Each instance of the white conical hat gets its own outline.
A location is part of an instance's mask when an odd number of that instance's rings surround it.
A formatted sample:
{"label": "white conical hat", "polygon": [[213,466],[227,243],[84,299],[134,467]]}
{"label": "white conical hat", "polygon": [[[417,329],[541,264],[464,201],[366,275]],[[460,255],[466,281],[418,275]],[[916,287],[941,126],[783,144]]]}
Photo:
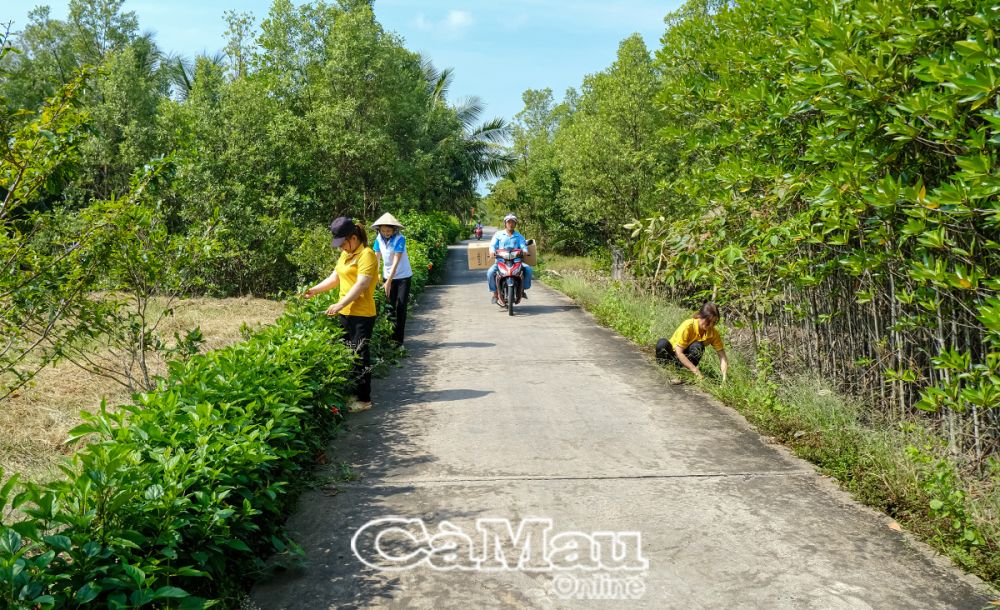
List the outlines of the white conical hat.
{"label": "white conical hat", "polygon": [[388,226],[394,226],[403,229],[403,225],[390,213],[384,213],[378,220],[374,222],[372,226],[376,228],[383,225]]}

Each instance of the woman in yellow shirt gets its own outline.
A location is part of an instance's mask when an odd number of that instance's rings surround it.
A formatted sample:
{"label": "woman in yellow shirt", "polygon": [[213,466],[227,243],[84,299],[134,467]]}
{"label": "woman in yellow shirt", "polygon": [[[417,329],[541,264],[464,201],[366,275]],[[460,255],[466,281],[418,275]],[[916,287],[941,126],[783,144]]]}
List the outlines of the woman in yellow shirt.
{"label": "woman in yellow shirt", "polygon": [[339,321],[345,333],[345,341],[359,356],[355,362],[353,376],[356,380],[355,399],[347,408],[351,413],[371,408],[371,378],[370,345],[376,318],[376,308],[374,298],[378,268],[376,255],[368,245],[367,232],[363,225],[354,223],[350,217],[338,217],[330,226],[333,237],[332,247],[342,249],[334,273],[304,293],[307,298],[340,286],[340,299],[326,310],[326,315],[331,316],[339,315]]}
{"label": "woman in yellow shirt", "polygon": [[704,377],[697,367],[704,352],[704,345],[708,344],[715,348],[719,356],[723,382],[727,380],[728,362],[721,336],[715,327],[720,318],[719,308],[715,304],[705,303],[696,315],[681,324],[669,340],[661,337],[656,346],[656,357],[659,362],[683,366],[700,378]]}

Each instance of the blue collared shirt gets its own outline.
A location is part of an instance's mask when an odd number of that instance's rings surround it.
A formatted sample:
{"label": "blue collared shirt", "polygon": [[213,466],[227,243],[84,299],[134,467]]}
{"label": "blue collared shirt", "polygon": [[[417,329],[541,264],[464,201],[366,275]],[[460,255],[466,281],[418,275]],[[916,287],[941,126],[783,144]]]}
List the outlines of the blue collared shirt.
{"label": "blue collared shirt", "polygon": [[387,278],[396,258],[400,257],[400,262],[397,267],[394,279],[405,279],[413,276],[412,270],[406,249],[406,239],[401,233],[397,232],[387,241],[379,232],[376,236],[373,247],[375,253],[382,256],[383,260],[383,277]]}
{"label": "blue collared shirt", "polygon": [[490,250],[491,254],[495,254],[496,251],[502,249],[519,249],[527,251],[527,244],[525,239],[516,229],[512,235],[508,235],[504,229],[496,233],[491,241]]}

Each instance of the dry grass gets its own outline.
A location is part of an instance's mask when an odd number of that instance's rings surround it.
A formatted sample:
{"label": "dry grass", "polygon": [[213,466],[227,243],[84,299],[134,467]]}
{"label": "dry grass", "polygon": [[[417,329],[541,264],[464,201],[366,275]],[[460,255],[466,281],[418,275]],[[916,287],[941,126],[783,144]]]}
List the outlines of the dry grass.
{"label": "dry grass", "polygon": [[[106,378],[83,370],[66,361],[42,370],[31,384],[0,403],[0,466],[8,473],[20,473],[23,478],[38,481],[55,475],[55,465],[69,452],[64,442],[68,431],[80,423],[80,411],[91,411],[98,408],[103,398],[111,405],[123,404],[129,401],[129,394],[122,386]],[[174,304],[174,315],[164,319],[159,328],[163,336],[169,337],[199,326],[206,340],[203,350],[216,349],[241,340],[240,328],[244,325],[256,328],[273,322],[284,311],[284,303],[252,298],[213,299],[196,298],[179,301]],[[153,372],[159,374],[165,371],[165,362],[155,357],[151,361]]]}
{"label": "dry grass", "polygon": [[539,267],[544,270],[552,271],[556,271],[561,274],[571,273],[586,273],[593,272],[598,270],[598,263],[592,258],[580,256],[569,256],[551,253],[545,253],[541,255]]}

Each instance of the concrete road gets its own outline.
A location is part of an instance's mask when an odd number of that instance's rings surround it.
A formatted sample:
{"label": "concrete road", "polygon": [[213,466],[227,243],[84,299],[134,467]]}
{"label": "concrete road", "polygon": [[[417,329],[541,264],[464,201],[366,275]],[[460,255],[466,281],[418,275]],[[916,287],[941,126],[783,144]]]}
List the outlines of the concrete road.
{"label": "concrete road", "polygon": [[[335,442],[319,488],[304,495],[288,526],[307,554],[303,565],[278,571],[253,589],[253,601],[260,609],[393,608],[983,608],[995,594],[903,534],[888,528],[890,520],[855,503],[809,465],[761,439],[738,414],[690,389],[669,387],[662,372],[625,340],[599,325],[564,296],[537,283],[512,318],[491,304],[482,271],[467,271],[464,247],[455,246],[449,259],[447,284],[427,289],[412,317],[406,344],[411,356],[387,378],[375,381],[375,409],[349,418],[350,430]],[[360,479],[344,481],[342,462]]]}

